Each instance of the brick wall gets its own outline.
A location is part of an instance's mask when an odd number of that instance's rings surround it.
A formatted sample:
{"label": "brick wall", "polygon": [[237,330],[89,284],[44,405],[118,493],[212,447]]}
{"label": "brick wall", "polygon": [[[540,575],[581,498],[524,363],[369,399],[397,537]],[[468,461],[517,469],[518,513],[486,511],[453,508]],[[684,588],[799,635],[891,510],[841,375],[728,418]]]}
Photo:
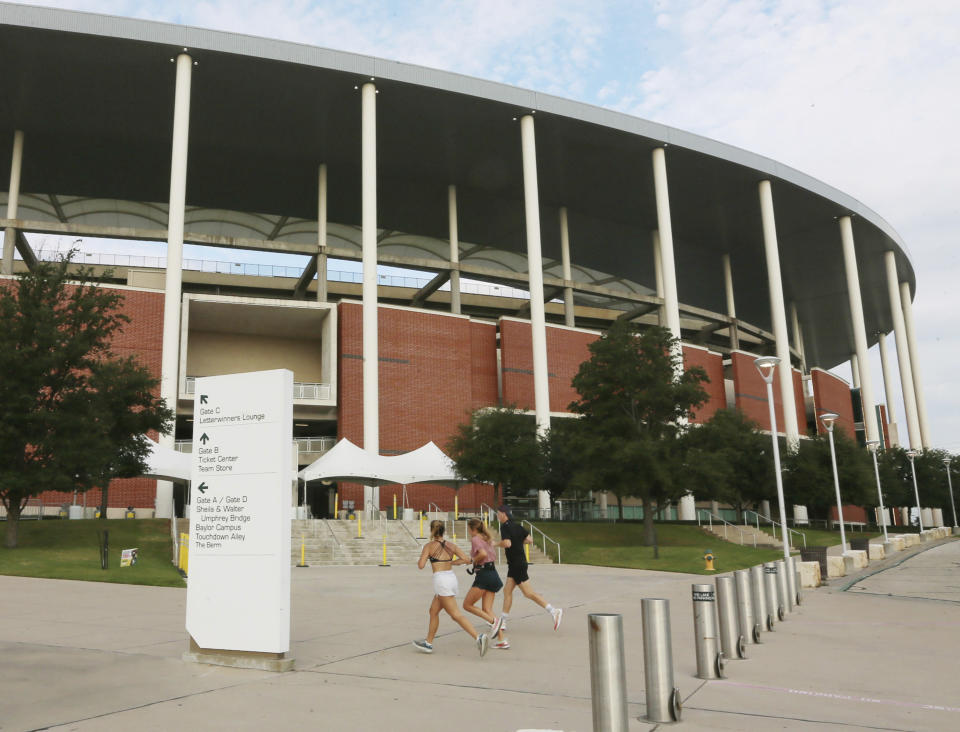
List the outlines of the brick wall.
{"label": "brick wall", "polygon": [[688,345],[682,346],[684,368],[688,369],[693,366],[701,366],[706,372],[710,382],[702,384],[704,389],[707,393],[709,398],[705,404],[694,412],[694,424],[708,421],[718,409],[722,409],[726,407],[723,360],[720,354],[711,352],[707,349]]}
{"label": "brick wall", "polygon": [[[547,364],[551,412],[566,412],[570,403],[579,397],[571,383],[581,363],[589,358],[588,346],[599,336],[595,333],[548,326],[546,330],[547,352]],[[531,327],[529,322],[500,318],[500,329],[503,390],[503,400],[505,404],[528,410],[534,409],[534,396]]]}
{"label": "brick wall", "polygon": [[814,367],[811,371],[811,380],[813,385],[815,414],[817,418],[817,434],[825,434],[826,430],[819,418],[822,413],[832,412],[840,415],[835,424],[835,430],[842,431],[851,439],[855,439],[855,434],[852,399],[849,385],[841,378],[827,371]]}
{"label": "brick wall", "polygon": [[[379,369],[379,445],[381,454],[394,454],[415,449],[432,440],[443,450],[458,425],[467,421],[474,407],[496,404],[496,336],[493,324],[472,323],[469,319],[428,312],[380,306],[378,315]],[[338,346],[338,434],[363,447],[362,334],[362,306],[358,303],[340,303],[339,307]],[[425,508],[428,501],[436,503],[443,509],[452,509],[454,492],[451,488],[418,484],[407,488],[414,509]],[[460,504],[464,507],[478,507],[480,502],[493,503],[493,488],[489,486],[464,486],[460,491]],[[362,505],[362,485],[342,484],[340,497]],[[392,494],[401,495],[401,487],[384,486],[380,491],[380,508],[392,506]]]}

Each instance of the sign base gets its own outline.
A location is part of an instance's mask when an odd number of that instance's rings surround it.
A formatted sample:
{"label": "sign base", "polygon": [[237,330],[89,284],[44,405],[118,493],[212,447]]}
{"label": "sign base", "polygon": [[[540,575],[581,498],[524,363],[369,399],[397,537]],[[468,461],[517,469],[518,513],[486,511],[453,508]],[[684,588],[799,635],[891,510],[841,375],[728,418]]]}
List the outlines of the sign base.
{"label": "sign base", "polygon": [[190,647],[182,656],[182,661],[229,667],[262,670],[276,672],[283,672],[292,671],[294,667],[294,659],[283,653],[274,653],[201,648],[191,636]]}

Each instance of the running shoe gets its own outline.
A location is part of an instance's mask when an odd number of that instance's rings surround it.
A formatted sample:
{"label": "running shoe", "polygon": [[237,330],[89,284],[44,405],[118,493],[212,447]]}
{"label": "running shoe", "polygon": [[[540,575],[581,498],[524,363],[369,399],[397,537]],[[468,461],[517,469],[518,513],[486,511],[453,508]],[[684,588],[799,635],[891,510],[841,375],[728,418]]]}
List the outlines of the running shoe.
{"label": "running shoe", "polygon": [[489,638],[486,634],[480,634],[477,638],[476,642],[481,658],[485,655],[488,649]]}
{"label": "running shoe", "polygon": [[502,641],[498,641],[493,644],[493,648],[501,650],[506,650],[510,648],[510,644],[508,640],[504,640]]}
{"label": "running shoe", "polygon": [[495,637],[503,627],[503,617],[497,617],[491,625],[490,637]]}
{"label": "running shoe", "polygon": [[563,612],[562,608],[556,608],[551,612],[554,622],[554,631],[558,630],[562,620]]}
{"label": "running shoe", "polygon": [[413,641],[413,645],[420,651],[428,654],[433,652],[433,645],[425,640],[417,640]]}

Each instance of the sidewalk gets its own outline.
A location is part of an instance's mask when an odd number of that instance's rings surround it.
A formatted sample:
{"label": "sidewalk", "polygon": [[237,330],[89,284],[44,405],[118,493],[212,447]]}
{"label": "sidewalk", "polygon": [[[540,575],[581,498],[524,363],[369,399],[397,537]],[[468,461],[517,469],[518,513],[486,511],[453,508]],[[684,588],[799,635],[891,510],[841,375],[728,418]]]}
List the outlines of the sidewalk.
{"label": "sidewalk", "polygon": [[[548,600],[565,608],[563,624],[556,633],[546,613],[516,593],[509,631],[511,651],[492,650],[481,660],[469,638],[443,615],[433,655],[418,654],[409,642],[425,634],[431,590],[428,572],[411,567],[322,567],[293,570],[293,652],[297,671],[282,674],[185,664],[184,590],[0,577],[0,731],[47,729],[81,730],[242,730],[263,728],[396,731],[549,729],[586,732],[592,729],[586,619],[589,611],[623,614],[631,731],[655,728],[639,719],[645,712],[639,601],[644,597],[670,598],[675,677],[685,702],[682,730],[840,729],[940,730],[960,727],[960,699],[957,695],[955,641],[960,631],[960,542],[950,540],[923,546],[924,551],[883,572],[866,576],[845,593],[840,582],[805,592],[803,603],[758,646],[748,646],[749,659],[727,663],[727,679],[707,682],[696,679],[690,584],[705,581],[698,576],[577,566],[535,566],[531,571],[533,584]],[[461,596],[468,586],[467,575],[460,573]]]}

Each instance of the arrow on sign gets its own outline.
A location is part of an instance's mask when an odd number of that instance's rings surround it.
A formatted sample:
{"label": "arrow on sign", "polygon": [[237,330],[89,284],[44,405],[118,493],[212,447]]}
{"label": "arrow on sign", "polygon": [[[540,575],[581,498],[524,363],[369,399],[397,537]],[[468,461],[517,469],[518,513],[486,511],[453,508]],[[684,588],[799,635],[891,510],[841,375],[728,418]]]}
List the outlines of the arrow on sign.
{"label": "arrow on sign", "polygon": [[197,488],[201,493],[205,493],[209,486],[206,485],[205,482],[201,482]]}
{"label": "arrow on sign", "polygon": [[209,439],[210,439],[206,433],[202,433],[204,434],[200,437],[200,441],[204,444],[206,444]]}
{"label": "arrow on sign", "polygon": [[208,395],[202,394],[200,396],[200,403],[202,404],[206,404],[208,400]]}

